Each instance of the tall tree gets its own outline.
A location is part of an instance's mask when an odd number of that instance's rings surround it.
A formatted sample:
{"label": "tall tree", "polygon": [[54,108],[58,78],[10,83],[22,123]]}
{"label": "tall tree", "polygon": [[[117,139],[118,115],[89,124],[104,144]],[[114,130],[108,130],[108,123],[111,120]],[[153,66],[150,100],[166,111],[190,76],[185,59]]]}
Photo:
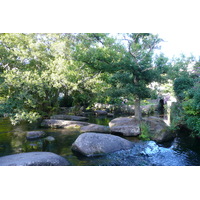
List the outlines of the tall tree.
{"label": "tall tree", "polygon": [[135,117],[139,120],[143,119],[142,118],[140,104],[141,99],[149,97],[150,93],[150,91],[147,85],[152,82],[156,80],[157,80],[158,70],[158,68],[154,65],[153,60],[153,53],[154,49],[158,48],[158,45],[161,40],[155,35],[147,33],[133,33],[131,34],[124,34],[124,40],[127,41],[126,51],[125,53],[125,57],[122,61],[122,70],[128,75],[129,79],[129,84],[122,84],[124,85],[122,86],[127,88],[128,93],[133,94],[135,101]]}
{"label": "tall tree", "polygon": [[0,105],[0,113],[7,113],[11,119],[12,123],[15,124],[23,120],[32,122],[45,115],[49,115],[58,108],[59,98],[59,94],[63,93],[68,96],[73,96],[73,102],[75,103],[83,101],[87,97],[86,101],[96,92],[94,88],[98,87],[102,84],[98,80],[98,74],[95,75],[89,68],[82,68],[83,63],[73,60],[71,55],[76,45],[74,42],[74,34],[0,34],[0,64],[1,72],[0,77],[1,85],[0,92],[4,100]]}
{"label": "tall tree", "polygon": [[82,42],[77,50],[76,59],[79,59],[86,63],[92,69],[102,73],[105,72],[110,73],[111,78],[110,76],[109,80],[118,95],[128,96],[132,95],[135,100],[135,117],[140,121],[142,117],[141,114],[140,103],[141,99],[148,97],[150,93],[150,89],[146,86],[150,83],[157,80],[158,74],[158,68],[154,66],[153,59],[153,53],[154,49],[158,48],[158,45],[161,40],[155,35],[147,33],[132,33],[130,34],[118,34],[118,39],[120,35],[120,40],[111,36],[107,34],[89,34],[82,35]]}

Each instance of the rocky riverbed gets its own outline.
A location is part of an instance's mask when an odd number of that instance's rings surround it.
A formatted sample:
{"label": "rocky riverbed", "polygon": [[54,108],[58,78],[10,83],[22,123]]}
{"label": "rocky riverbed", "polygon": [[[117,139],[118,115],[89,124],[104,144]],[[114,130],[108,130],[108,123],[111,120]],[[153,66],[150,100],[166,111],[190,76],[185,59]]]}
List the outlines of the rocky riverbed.
{"label": "rocky riverbed", "polygon": [[[101,143],[95,143],[94,148],[98,148],[106,151],[101,151],[100,155],[90,156],[89,157],[80,152],[78,154],[72,150],[72,147],[75,142],[85,131],[79,131],[83,128],[86,127],[86,134],[90,127],[90,131],[96,130],[100,130],[100,128],[108,128],[109,122],[117,118],[93,117],[91,121],[90,119],[87,122],[82,123],[89,123],[77,127],[73,124],[69,124],[75,126],[63,127],[52,127],[41,127],[26,125],[25,124],[15,127],[11,126],[8,120],[4,119],[0,119],[0,161],[5,161],[3,156],[14,155],[22,158],[29,152],[50,152],[55,154],[58,159],[60,155],[69,165],[80,166],[91,166],[95,165],[100,166],[111,166],[115,165],[120,166],[158,166],[162,165],[167,166],[171,166],[200,165],[200,145],[198,141],[188,137],[187,133],[184,137],[171,138],[168,142],[161,143],[154,141],[143,141],[134,136],[123,136],[123,134],[117,136],[127,141],[131,144],[128,148],[119,148],[114,150],[110,150],[109,139],[105,139],[101,146],[96,145]],[[95,137],[91,141],[96,138],[99,134],[106,136],[115,136],[115,135],[105,131],[104,133],[94,133]],[[31,131],[35,131],[37,139],[27,139],[28,134],[33,136],[34,132]],[[40,156],[35,158],[35,165],[41,165],[40,158]],[[42,165],[54,165],[48,162]],[[87,146],[88,140],[82,143]],[[43,131],[45,135],[40,132],[36,131]],[[41,137],[37,136],[41,133]],[[92,123],[93,125],[88,128]],[[23,165],[29,165],[28,163]]]}

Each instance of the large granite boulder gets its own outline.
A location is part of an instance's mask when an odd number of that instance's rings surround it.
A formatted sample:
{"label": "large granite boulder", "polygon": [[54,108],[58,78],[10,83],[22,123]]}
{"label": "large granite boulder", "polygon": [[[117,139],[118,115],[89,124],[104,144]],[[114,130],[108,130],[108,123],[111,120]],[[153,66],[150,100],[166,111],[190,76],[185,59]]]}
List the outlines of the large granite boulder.
{"label": "large granite boulder", "polygon": [[169,130],[169,126],[163,121],[163,119],[156,117],[150,116],[152,117],[143,118],[143,122],[144,122],[149,126],[150,132],[150,139],[160,143],[165,142],[166,142],[175,138],[175,134]]}
{"label": "large granite boulder", "polygon": [[140,125],[138,120],[134,117],[118,117],[120,118],[116,118],[110,121],[109,126],[111,130],[112,133],[116,133],[121,134],[125,136],[136,136],[140,135]]}
{"label": "large granite boulder", "polygon": [[16,154],[0,157],[0,166],[67,166],[71,164],[64,158],[56,154],[49,152],[29,152],[27,153],[22,153]]}
{"label": "large granite boulder", "polygon": [[29,131],[28,133],[27,131],[26,138],[29,140],[41,138],[47,135],[46,134],[44,131]]}
{"label": "large granite boulder", "polygon": [[129,141],[118,136],[110,135],[111,134],[92,133],[84,133],[80,135],[72,145],[72,151],[74,151],[82,154],[86,156],[90,156],[101,155],[108,153],[114,152],[116,151],[129,149],[133,147],[133,143]]}
{"label": "large granite boulder", "polygon": [[91,125],[83,126],[81,127],[80,131],[83,132],[94,132],[105,133],[109,133],[110,131],[110,130],[109,126],[100,125],[94,124],[89,124]]}
{"label": "large granite boulder", "polygon": [[90,124],[86,122],[75,121],[63,120],[49,119],[45,119],[41,124],[42,127],[53,128],[67,128],[73,125],[73,127],[75,126],[77,127],[86,126]]}
{"label": "large granite boulder", "polygon": [[87,119],[89,118],[80,116],[68,115],[63,115],[59,114],[61,115],[54,115],[50,117],[51,119],[66,120],[81,121],[82,121],[89,120]]}

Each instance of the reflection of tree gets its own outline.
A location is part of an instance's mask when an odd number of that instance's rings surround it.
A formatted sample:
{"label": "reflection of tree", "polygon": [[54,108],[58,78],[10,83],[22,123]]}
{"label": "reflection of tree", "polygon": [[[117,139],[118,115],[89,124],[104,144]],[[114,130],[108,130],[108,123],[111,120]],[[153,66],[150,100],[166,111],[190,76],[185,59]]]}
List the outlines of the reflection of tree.
{"label": "reflection of tree", "polygon": [[12,134],[12,128],[13,128],[11,124],[10,125],[9,120],[4,118],[0,118],[0,156],[6,155],[10,154],[10,153],[12,150],[11,140]]}
{"label": "reflection of tree", "polygon": [[26,152],[41,151],[43,151],[43,140],[35,140],[31,141],[26,141],[22,146],[23,151]]}
{"label": "reflection of tree", "polygon": [[12,153],[19,153],[24,152],[22,147],[25,142],[26,142],[25,139],[25,135],[26,133],[23,127],[24,126],[16,126],[18,127],[14,127],[12,133],[13,131],[12,135],[11,140]]}
{"label": "reflection of tree", "polygon": [[71,153],[71,145],[76,139],[80,133],[80,132],[75,129],[62,129],[56,130],[48,129],[44,130],[47,134],[47,135],[51,136],[55,138],[55,141],[49,141],[44,138],[35,140],[27,140],[26,137],[26,132],[31,128],[28,128],[26,124],[24,124],[17,126],[13,127],[9,122],[10,121],[4,121],[7,123],[1,123],[2,121],[0,118],[0,156],[26,152],[41,151],[46,151],[55,153],[64,156],[70,155]]}

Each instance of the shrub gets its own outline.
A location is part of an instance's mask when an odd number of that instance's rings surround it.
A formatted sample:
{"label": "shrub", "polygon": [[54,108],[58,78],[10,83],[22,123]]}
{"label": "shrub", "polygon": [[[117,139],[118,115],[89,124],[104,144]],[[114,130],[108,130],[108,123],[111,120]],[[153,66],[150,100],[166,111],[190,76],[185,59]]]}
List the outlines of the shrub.
{"label": "shrub", "polygon": [[148,125],[146,123],[142,122],[140,125],[141,135],[139,137],[140,139],[145,140],[150,140],[150,129]]}
{"label": "shrub", "polygon": [[193,79],[188,77],[183,76],[181,77],[180,77],[176,79],[175,80],[173,86],[173,87],[175,94],[180,101],[181,101],[185,98],[186,94],[186,91],[192,87],[193,87],[194,83]]}

